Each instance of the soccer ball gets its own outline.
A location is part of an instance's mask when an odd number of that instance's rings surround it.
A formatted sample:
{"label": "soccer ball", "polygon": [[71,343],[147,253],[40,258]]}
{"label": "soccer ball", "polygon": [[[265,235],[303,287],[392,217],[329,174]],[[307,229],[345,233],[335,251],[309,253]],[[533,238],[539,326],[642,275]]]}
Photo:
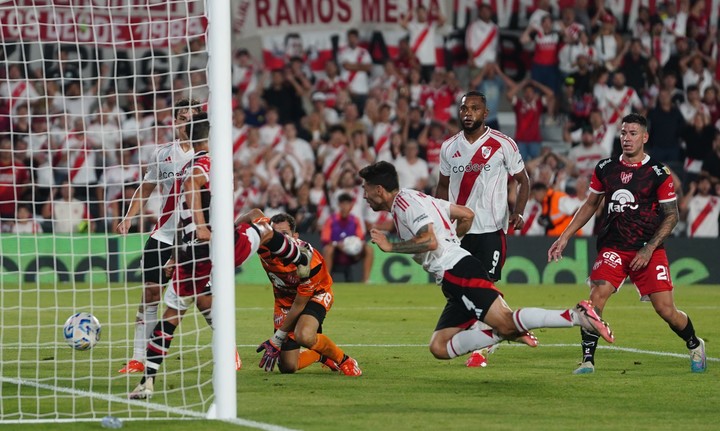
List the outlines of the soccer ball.
{"label": "soccer ball", "polygon": [[355,256],[359,255],[362,251],[364,246],[364,241],[356,236],[348,236],[344,238],[342,243],[343,251],[350,256]]}
{"label": "soccer ball", "polygon": [[94,347],[100,339],[101,331],[101,325],[97,318],[91,314],[86,312],[78,312],[68,318],[64,325],[63,332],[64,337],[69,346],[80,351],[88,350]]}

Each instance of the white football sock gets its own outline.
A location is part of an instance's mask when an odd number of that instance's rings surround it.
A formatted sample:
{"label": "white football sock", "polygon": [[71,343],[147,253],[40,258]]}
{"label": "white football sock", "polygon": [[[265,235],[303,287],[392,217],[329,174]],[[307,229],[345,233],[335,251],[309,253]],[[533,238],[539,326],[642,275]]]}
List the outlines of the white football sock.
{"label": "white football sock", "polygon": [[157,303],[152,305],[145,305],[145,330],[146,343],[152,338],[154,329],[158,322],[158,307]]}
{"label": "white football sock", "polygon": [[549,310],[538,308],[523,308],[517,310],[512,314],[515,325],[519,332],[526,332],[532,329],[539,328],[551,328],[570,327],[574,326],[573,319],[573,314],[571,310]]}
{"label": "white football sock", "polygon": [[146,356],[146,349],[147,345],[146,332],[146,324],[144,320],[144,314],[138,310],[136,317],[134,338],[133,347],[133,359],[144,363]]}
{"label": "white football sock", "polygon": [[447,352],[449,357],[452,358],[495,344],[503,339],[491,331],[473,330],[466,330],[458,333],[447,343]]}

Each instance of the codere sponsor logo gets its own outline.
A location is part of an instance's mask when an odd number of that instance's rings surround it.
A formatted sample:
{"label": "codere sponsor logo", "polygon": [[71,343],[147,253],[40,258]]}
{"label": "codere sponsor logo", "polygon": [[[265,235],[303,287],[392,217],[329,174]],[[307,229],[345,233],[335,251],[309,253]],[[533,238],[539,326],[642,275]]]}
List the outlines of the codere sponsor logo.
{"label": "codere sponsor logo", "polygon": [[486,172],[490,170],[490,165],[486,163],[469,163],[466,165],[454,166],[453,165],[451,169],[453,173],[476,172],[486,171]]}

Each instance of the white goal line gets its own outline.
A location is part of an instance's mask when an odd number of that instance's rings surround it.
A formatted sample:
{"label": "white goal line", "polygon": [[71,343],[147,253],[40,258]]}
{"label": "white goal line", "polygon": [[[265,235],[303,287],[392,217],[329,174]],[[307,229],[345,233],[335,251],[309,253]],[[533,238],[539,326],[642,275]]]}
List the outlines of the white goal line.
{"label": "white goal line", "polygon": [[[31,380],[10,378],[0,376],[0,382],[26,386],[82,397],[87,397],[100,400],[135,406],[170,414],[187,417],[147,418],[119,418],[123,421],[130,420],[187,420],[208,419],[206,413],[154,403],[148,401],[127,399],[119,396],[63,387],[38,382]],[[212,419],[232,424],[265,431],[299,431],[297,430],[276,425],[239,418],[233,419]],[[101,418],[61,419],[33,419],[11,420],[0,420],[0,424],[50,423],[71,422],[97,422]]]}

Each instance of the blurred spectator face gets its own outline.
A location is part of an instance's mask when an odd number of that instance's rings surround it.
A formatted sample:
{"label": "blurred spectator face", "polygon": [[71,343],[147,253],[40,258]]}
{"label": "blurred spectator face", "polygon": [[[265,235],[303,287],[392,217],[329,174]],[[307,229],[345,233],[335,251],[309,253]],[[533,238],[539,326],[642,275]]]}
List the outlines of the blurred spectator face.
{"label": "blurred spectator face", "polygon": [[523,96],[526,101],[531,101],[535,98],[536,94],[534,87],[531,85],[526,85],[523,89]]}
{"label": "blurred spectator face", "polygon": [[693,126],[697,129],[699,130],[703,128],[705,124],[705,120],[702,113],[698,112],[693,118]]}
{"label": "blurred spectator face", "polygon": [[549,15],[545,15],[547,16],[544,16],[541,22],[541,28],[542,26],[543,33],[547,34],[551,32],[552,30],[552,19]]}
{"label": "blurred spectator face", "polygon": [[590,147],[594,144],[594,140],[593,136],[592,131],[583,131],[582,135],[581,136],[581,141],[582,145],[586,147]]}
{"label": "blurred spectator face", "polygon": [[666,107],[670,106],[672,102],[671,93],[667,89],[663,89],[659,91],[658,97],[658,101],[661,106]]}
{"label": "blurred spectator face", "polygon": [[712,185],[710,179],[707,177],[701,177],[698,181],[698,190],[699,194],[703,196],[707,196],[710,192]]}
{"label": "blurred spectator face", "polygon": [[620,73],[621,72],[616,72],[613,77],[613,86],[617,89],[622,89],[625,85],[625,79],[624,74]]}
{"label": "blurred spectator face", "polygon": [[405,144],[404,149],[404,153],[405,157],[409,160],[416,160],[418,157],[419,151],[419,147],[417,142],[413,140],[410,140]]}
{"label": "blurred spectator face", "polygon": [[66,181],[65,181],[61,184],[60,189],[60,194],[63,200],[68,201],[70,201],[73,197],[73,190],[71,185]]}
{"label": "blurred spectator face", "polygon": [[324,189],[325,183],[325,178],[323,173],[321,172],[317,172],[313,175],[312,180],[312,188],[317,189]]}
{"label": "blurred spectator face", "polygon": [[416,8],[416,17],[418,22],[426,22],[427,20],[427,11],[424,6],[421,5]]}
{"label": "blurred spectator face", "polygon": [[380,122],[385,123],[389,123],[390,119],[391,111],[390,105],[384,104],[380,107],[380,113],[379,118]]}
{"label": "blurred spectator face", "polygon": [[359,115],[358,110],[356,105],[351,103],[346,106],[344,110],[344,119],[347,121],[356,121]]}
{"label": "blurred spectator face", "polygon": [[353,205],[353,201],[352,200],[346,201],[348,200],[343,200],[339,202],[339,211],[341,218],[347,218],[349,215],[352,209]]}
{"label": "blurred spectator face", "polygon": [[296,126],[292,123],[287,123],[284,127],[284,133],[285,135],[287,140],[290,141],[295,140],[297,136],[297,131]]}
{"label": "blurred spectator face", "polygon": [[689,48],[689,42],[687,38],[683,37],[680,37],[676,38],[676,46],[678,53],[684,53],[688,52]]}
{"label": "blurred spectator face", "polygon": [[0,143],[0,164],[3,166],[8,166],[12,164],[12,153],[10,140],[6,139]]}
{"label": "blurred spectator face", "polygon": [[292,166],[289,164],[285,164],[282,168],[280,172],[281,179],[284,184],[294,185],[295,181],[295,173]]}
{"label": "blurred spectator face", "polygon": [[688,103],[694,104],[698,102],[700,99],[699,93],[699,89],[695,86],[693,86],[688,88],[687,93],[687,99]]}
{"label": "blurred spectator face", "polygon": [[8,79],[14,80],[18,80],[22,78],[21,70],[19,66],[15,64],[14,64],[10,66],[8,73]]}
{"label": "blurred spectator face", "polygon": [[17,210],[16,218],[20,221],[28,220],[32,218],[32,214],[29,209],[25,206],[19,206]]}
{"label": "blurred spectator face", "polygon": [[693,71],[699,74],[702,73],[703,69],[703,61],[701,57],[699,56],[695,56],[692,61],[691,63],[691,67]]}
{"label": "blurred spectator face", "polygon": [[339,188],[347,189],[355,187],[356,183],[356,176],[354,171],[349,169],[345,169],[342,173],[338,181]]}
{"label": "blurred spectator face", "polygon": [[284,77],[284,71],[280,69],[277,69],[272,71],[271,76],[271,82],[273,86],[281,86],[284,82],[285,78]]}
{"label": "blurred spectator face", "polygon": [[234,57],[236,64],[237,64],[241,67],[246,67],[250,65],[250,60],[249,53],[245,50],[239,50],[236,52],[235,59]]}
{"label": "blurred spectator face", "polygon": [[421,120],[421,111],[419,107],[412,107],[409,114],[410,121],[413,123],[419,123]]}
{"label": "blurred spectator face", "polygon": [[334,130],[331,134],[329,142],[333,147],[338,147],[342,145],[345,145],[347,141],[347,137],[346,136],[341,130]]}
{"label": "blurred spectator face", "polygon": [[248,98],[248,107],[252,113],[260,110],[262,106],[261,100],[260,96],[258,92],[252,91],[254,92],[249,93]]}
{"label": "blurred spectator face", "polygon": [[596,110],[592,110],[590,114],[589,121],[593,129],[597,129],[601,127],[603,124],[603,120],[601,112]]}
{"label": "blurred spectator face", "polygon": [[576,179],[575,185],[576,195],[581,197],[587,195],[587,194],[589,190],[589,185],[590,179],[586,176],[581,176]]}
{"label": "blurred spectator face", "polygon": [[266,116],[267,124],[271,125],[275,125],[279,119],[277,111],[275,109],[271,109],[267,111]]}
{"label": "blurred spectator face", "polygon": [[352,49],[353,49],[357,46],[358,42],[358,34],[357,36],[354,32],[350,32],[347,34],[347,38],[348,46]]}
{"label": "blurred spectator face", "polygon": [[414,68],[410,70],[409,77],[409,82],[412,84],[417,84],[419,83],[421,79],[421,75],[419,70],[415,68]]}
{"label": "blurred spectator face", "polygon": [[247,136],[247,141],[249,146],[252,147],[257,147],[259,144],[259,132],[256,127],[251,127],[248,129]]}
{"label": "blurred spectator face", "polygon": [[703,102],[708,105],[713,105],[717,103],[717,90],[713,87],[709,87],[705,90],[703,98]]}
{"label": "blurred spectator face", "polygon": [[642,47],[641,43],[639,39],[635,39],[631,42],[630,51],[634,56],[640,56],[642,52]]}
{"label": "blurred spectator face", "polygon": [[333,61],[327,61],[325,65],[325,72],[328,78],[333,78],[337,76],[338,74],[338,68],[337,64]]}
{"label": "blurred spectator face", "polygon": [[588,62],[588,57],[584,55],[579,55],[576,60],[576,62],[578,69],[584,72],[584,71],[588,70],[589,63]]}
{"label": "blurred spectator face", "polygon": [[491,20],[492,16],[492,10],[490,6],[484,3],[480,6],[479,15],[480,19],[485,22],[489,22]]}
{"label": "blurred spectator face", "polygon": [[242,127],[244,125],[245,117],[245,113],[243,109],[236,108],[233,112],[233,125],[238,128]]}
{"label": "blurred spectator face", "polygon": [[667,73],[669,74],[665,74],[662,81],[664,88],[669,89],[667,90],[673,89],[676,87],[677,79],[676,75],[672,73]]}

